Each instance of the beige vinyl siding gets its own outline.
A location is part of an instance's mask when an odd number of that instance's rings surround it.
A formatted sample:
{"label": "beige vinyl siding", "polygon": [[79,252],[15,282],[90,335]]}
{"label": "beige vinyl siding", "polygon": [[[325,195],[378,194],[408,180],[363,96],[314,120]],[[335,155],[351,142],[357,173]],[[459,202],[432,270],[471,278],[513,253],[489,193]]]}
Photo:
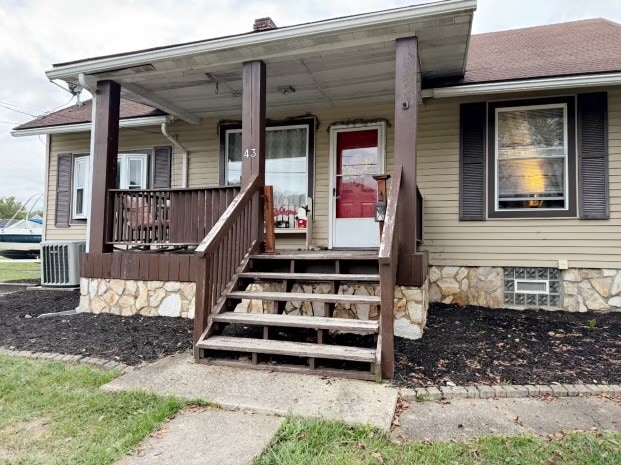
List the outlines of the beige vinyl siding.
{"label": "beige vinyl siding", "polygon": [[[438,100],[426,102],[420,113],[418,133],[418,183],[425,197],[424,249],[429,251],[431,264],[483,266],[557,266],[560,259],[569,260],[569,267],[603,268],[621,268],[621,88],[608,89],[609,109],[610,220],[582,220],[575,218],[533,219],[489,219],[485,221],[458,221],[459,197],[459,106],[465,99]],[[555,95],[554,93],[496,96],[493,100],[502,100]],[[467,101],[481,101],[486,99],[479,97]],[[574,93],[565,91],[564,96]]]}
{"label": "beige vinyl siding", "polygon": [[[611,88],[609,94],[610,220],[580,220],[576,218],[542,219],[491,219],[486,221],[460,222],[458,218],[459,191],[459,104],[468,101],[483,101],[485,97],[462,99],[426,100],[420,110],[417,153],[418,159],[418,183],[425,198],[424,250],[429,250],[431,264],[454,264],[474,266],[558,266],[558,259],[567,259],[571,267],[621,268],[621,88]],[[317,109],[313,111],[320,124],[315,136],[315,171],[313,245],[327,246],[329,234],[330,170],[330,136],[328,128],[333,123],[356,119],[387,119],[389,123],[386,128],[386,168],[390,172],[393,162],[394,132],[392,126],[394,112],[392,104]],[[218,132],[218,119],[210,118],[195,127],[180,122],[172,124],[170,130],[190,152],[189,171],[189,187],[217,186],[219,177],[220,139]],[[89,133],[53,135],[48,192],[47,240],[84,239],[85,224],[59,229],[54,228],[54,218],[56,179],[56,157],[59,152],[88,153]],[[157,145],[171,145],[159,133],[159,128],[153,127],[140,131],[121,129],[120,148],[125,149],[151,147]],[[173,160],[173,188],[181,185],[182,155],[175,148]],[[276,240],[279,247],[303,247],[303,239],[283,235]],[[554,93],[495,96],[489,99],[501,100],[554,95]],[[270,119],[287,118],[304,110],[290,114],[267,114]],[[568,95],[576,92],[566,91],[556,95]]]}

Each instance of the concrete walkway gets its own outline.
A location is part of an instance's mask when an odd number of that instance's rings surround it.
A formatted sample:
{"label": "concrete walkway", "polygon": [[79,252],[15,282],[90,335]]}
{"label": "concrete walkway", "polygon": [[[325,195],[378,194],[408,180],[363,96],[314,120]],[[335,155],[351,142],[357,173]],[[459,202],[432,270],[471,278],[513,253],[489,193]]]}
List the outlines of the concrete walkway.
{"label": "concrete walkway", "polygon": [[[326,378],[306,375],[212,366],[196,365],[188,353],[165,358],[139,369],[130,371],[102,388],[109,391],[142,390],[194,400],[200,399],[216,403],[222,408],[183,412],[166,424],[162,430],[146,439],[135,456],[126,458],[116,465],[136,465],[149,464],[172,465],[250,464],[270,442],[286,415],[338,420],[351,424],[368,424],[384,430],[390,429],[398,397],[398,390],[387,385],[353,380]],[[394,436],[416,441],[461,439],[482,435],[552,434],[566,430],[580,429],[621,430],[621,403],[597,397],[570,397],[546,399],[532,398],[453,399],[449,402],[413,402],[399,415],[399,425],[392,431]]]}
{"label": "concrete walkway", "polygon": [[592,428],[621,431],[621,403],[594,397],[574,397],[543,400],[538,398],[494,399],[455,399],[446,404],[435,402],[413,402],[399,417],[400,426],[392,432],[396,436],[416,441],[429,440],[448,440],[487,435],[537,434],[542,435],[553,434],[568,430],[588,430]]}
{"label": "concrete walkway", "polygon": [[224,409],[272,415],[292,415],[304,417],[319,417],[328,420],[338,420],[353,425],[367,424],[389,431],[398,398],[398,390],[383,384],[354,380],[327,378],[306,375],[194,364],[190,355],[185,354],[165,358],[137,370],[132,371],[104,386],[105,390],[146,390],[165,395],[172,395],[191,400],[200,399],[216,403]]}
{"label": "concrete walkway", "polygon": [[275,417],[214,409],[205,409],[201,411],[184,412],[169,422],[159,431],[149,437],[143,442],[134,456],[123,459],[117,465],[238,465],[250,465],[268,444],[284,419]]}

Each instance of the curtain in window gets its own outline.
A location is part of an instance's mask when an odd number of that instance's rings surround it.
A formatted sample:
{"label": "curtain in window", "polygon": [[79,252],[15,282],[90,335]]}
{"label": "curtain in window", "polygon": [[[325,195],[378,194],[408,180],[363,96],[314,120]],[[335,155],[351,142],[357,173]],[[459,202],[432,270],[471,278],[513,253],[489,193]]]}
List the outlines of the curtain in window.
{"label": "curtain in window", "polygon": [[[304,128],[292,128],[274,129],[266,131],[266,185],[273,185],[274,195],[274,202],[276,207],[283,207],[295,210],[306,203],[307,191],[307,167],[308,129]],[[228,184],[239,184],[241,177],[242,154],[241,137],[241,132],[228,132],[227,137],[227,146],[228,158],[226,178]]]}

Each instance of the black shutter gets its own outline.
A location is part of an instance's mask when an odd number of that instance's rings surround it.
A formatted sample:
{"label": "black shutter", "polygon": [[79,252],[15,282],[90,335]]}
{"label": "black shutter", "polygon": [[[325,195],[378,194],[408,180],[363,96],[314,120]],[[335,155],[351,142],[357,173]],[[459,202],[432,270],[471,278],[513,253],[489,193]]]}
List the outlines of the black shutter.
{"label": "black shutter", "polygon": [[578,145],[579,213],[581,219],[609,219],[609,189],[607,98],[607,92],[579,94],[577,98],[577,111]]}
{"label": "black shutter", "polygon": [[171,182],[171,170],[172,148],[168,145],[163,147],[154,147],[154,157],[153,168],[154,172],[152,188],[159,189],[170,188]]}
{"label": "black shutter", "polygon": [[486,105],[484,101],[480,103],[462,104],[460,108],[460,170],[459,193],[459,219],[468,221],[485,220],[485,135]]}
{"label": "black shutter", "polygon": [[72,170],[73,158],[71,154],[59,154],[57,157],[57,178],[56,195],[55,224],[56,227],[69,227],[71,216],[71,188]]}

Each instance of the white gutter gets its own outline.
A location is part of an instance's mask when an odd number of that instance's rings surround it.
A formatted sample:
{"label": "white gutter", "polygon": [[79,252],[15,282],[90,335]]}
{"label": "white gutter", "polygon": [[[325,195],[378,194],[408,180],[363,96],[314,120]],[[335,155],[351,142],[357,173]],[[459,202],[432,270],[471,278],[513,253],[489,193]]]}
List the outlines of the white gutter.
{"label": "white gutter", "polygon": [[188,163],[189,153],[187,149],[181,144],[180,144],[176,138],[168,133],[168,122],[161,122],[161,129],[162,135],[174,145],[178,149],[182,152],[182,188],[188,188]]}
{"label": "white gutter", "polygon": [[[80,123],[57,126],[52,126],[11,131],[11,135],[16,137],[49,134],[55,134],[70,133],[90,131],[92,125],[90,121],[84,123]],[[119,120],[119,128],[130,128],[148,126],[155,126],[170,122],[173,118],[170,116],[162,115],[160,116],[142,117],[138,118],[124,119]],[[95,99],[93,99],[93,107],[95,107]]]}
{"label": "white gutter", "polygon": [[497,82],[456,86],[428,89],[422,91],[422,98],[445,98],[487,94],[563,89],[582,87],[595,87],[615,85],[621,85],[621,73],[617,72],[615,73],[608,73],[574,76],[568,76]]}
{"label": "white gutter", "polygon": [[440,2],[411,6],[389,10],[327,20],[256,33],[227,37],[189,44],[172,46],[161,49],[140,51],[120,56],[94,58],[76,63],[71,63],[56,66],[46,72],[48,79],[70,79],[81,73],[90,74],[141,65],[170,59],[220,51],[240,47],[290,41],[303,38],[337,33],[342,34],[352,30],[371,26],[376,27],[386,24],[416,19],[423,19],[427,17],[476,10],[476,0],[446,0]]}

